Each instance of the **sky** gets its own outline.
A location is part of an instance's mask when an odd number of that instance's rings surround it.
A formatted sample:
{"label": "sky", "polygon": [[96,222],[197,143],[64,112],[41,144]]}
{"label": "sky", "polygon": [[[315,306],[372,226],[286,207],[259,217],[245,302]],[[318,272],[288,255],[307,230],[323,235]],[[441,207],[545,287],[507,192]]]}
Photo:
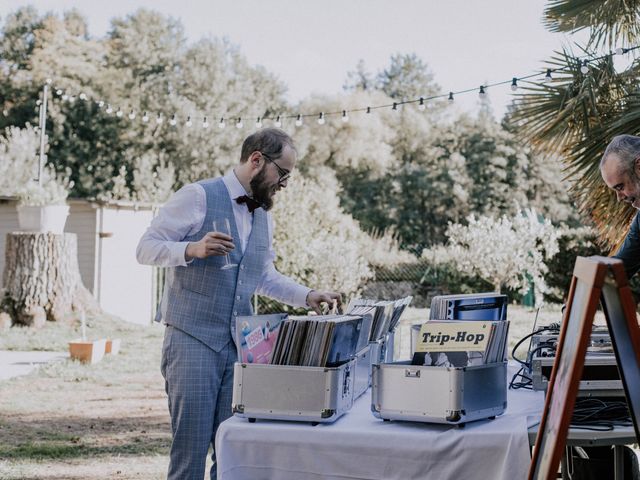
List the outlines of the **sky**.
{"label": "sky", "polygon": [[[49,11],[60,13],[75,7],[88,18],[90,35],[103,37],[108,31],[112,17],[123,17],[141,7],[152,9],[181,20],[190,42],[203,37],[226,37],[240,48],[251,64],[264,66],[288,86],[287,99],[295,103],[313,93],[334,94],[341,92],[349,71],[354,70],[359,60],[363,60],[367,69],[374,73],[388,66],[391,55],[414,53],[426,62],[443,92],[459,91],[534,73],[543,69],[544,61],[556,50],[586,37],[549,33],[541,23],[546,1],[540,0],[180,0],[31,0],[0,0],[0,19],[20,6],[33,5],[42,13]],[[512,94],[509,84],[487,90],[495,116],[501,117],[510,101]],[[478,94],[474,92],[456,96],[455,109],[471,112],[478,111]]]}

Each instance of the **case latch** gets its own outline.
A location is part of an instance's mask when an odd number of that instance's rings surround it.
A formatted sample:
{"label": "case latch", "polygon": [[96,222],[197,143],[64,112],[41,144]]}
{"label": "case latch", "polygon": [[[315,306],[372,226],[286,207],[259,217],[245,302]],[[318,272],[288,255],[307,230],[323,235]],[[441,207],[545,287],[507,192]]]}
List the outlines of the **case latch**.
{"label": "case latch", "polygon": [[418,369],[412,370],[414,369],[405,369],[405,377],[409,377],[420,378],[420,370]]}

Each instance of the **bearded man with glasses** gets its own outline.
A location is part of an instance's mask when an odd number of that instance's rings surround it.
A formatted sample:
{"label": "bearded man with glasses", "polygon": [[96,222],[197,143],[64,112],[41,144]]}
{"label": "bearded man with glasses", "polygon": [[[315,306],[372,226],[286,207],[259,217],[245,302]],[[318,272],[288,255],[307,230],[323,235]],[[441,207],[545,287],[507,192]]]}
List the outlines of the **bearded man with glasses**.
{"label": "bearded man with glasses", "polygon": [[[168,397],[173,437],[168,479],[203,478],[208,447],[215,444],[215,434],[220,423],[231,416],[233,365],[236,360],[236,350],[233,339],[236,317],[252,314],[251,299],[255,292],[296,307],[308,307],[320,313],[322,304],[340,303],[341,294],[310,289],[277,272],[273,264],[275,253],[272,246],[273,224],[270,213],[276,193],[286,187],[296,163],[296,151],[291,138],[283,130],[263,128],[246,138],[242,146],[239,165],[222,177],[204,180],[184,186],[163,206],[139,242],[136,255],[139,263],[167,268],[165,289],[156,320],[166,323],[161,368]],[[217,224],[229,220],[231,235],[212,230],[213,221]],[[210,477],[216,479],[215,451]],[[232,268],[222,268],[228,254]]]}

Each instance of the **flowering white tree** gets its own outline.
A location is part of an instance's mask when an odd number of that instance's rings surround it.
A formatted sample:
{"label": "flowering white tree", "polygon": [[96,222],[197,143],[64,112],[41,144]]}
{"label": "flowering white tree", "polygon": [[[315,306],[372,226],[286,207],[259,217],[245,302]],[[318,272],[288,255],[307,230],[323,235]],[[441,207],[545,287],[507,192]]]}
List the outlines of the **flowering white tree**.
{"label": "flowering white tree", "polygon": [[36,155],[39,147],[39,135],[31,125],[27,124],[25,128],[9,127],[5,129],[4,135],[0,135],[0,171],[2,174],[0,177],[0,195],[5,196],[11,196],[16,195],[21,188],[28,184],[31,180],[37,176],[38,164],[38,159]]}
{"label": "flowering white tree", "polygon": [[549,290],[543,278],[548,269],[544,262],[554,256],[558,251],[558,238],[560,234],[549,220],[541,221],[534,210],[530,208],[524,210],[512,217],[503,216],[499,218],[484,216],[477,218],[473,215],[467,217],[468,225],[450,224],[447,232],[449,257],[462,272],[478,276],[492,283],[498,293],[504,286],[520,290],[524,294],[528,289],[530,280],[534,282],[536,299],[542,299],[542,294]]}

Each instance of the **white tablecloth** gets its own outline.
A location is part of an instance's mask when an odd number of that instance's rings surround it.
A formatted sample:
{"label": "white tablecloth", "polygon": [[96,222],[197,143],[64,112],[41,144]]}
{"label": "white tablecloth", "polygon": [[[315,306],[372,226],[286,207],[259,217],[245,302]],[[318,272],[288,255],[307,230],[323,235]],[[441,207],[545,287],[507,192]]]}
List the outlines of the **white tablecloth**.
{"label": "white tablecloth", "polygon": [[247,419],[232,417],[220,426],[216,439],[219,480],[270,479],[284,480],[323,479],[399,479],[512,480],[525,479],[531,458],[527,430],[539,417],[544,402],[542,392],[521,391],[509,391],[507,412],[496,419],[472,422],[463,428],[441,425],[392,421],[384,422],[370,413],[370,390],[360,397],[349,412],[332,424],[320,424],[316,426],[306,423],[260,420],[250,424]]}

